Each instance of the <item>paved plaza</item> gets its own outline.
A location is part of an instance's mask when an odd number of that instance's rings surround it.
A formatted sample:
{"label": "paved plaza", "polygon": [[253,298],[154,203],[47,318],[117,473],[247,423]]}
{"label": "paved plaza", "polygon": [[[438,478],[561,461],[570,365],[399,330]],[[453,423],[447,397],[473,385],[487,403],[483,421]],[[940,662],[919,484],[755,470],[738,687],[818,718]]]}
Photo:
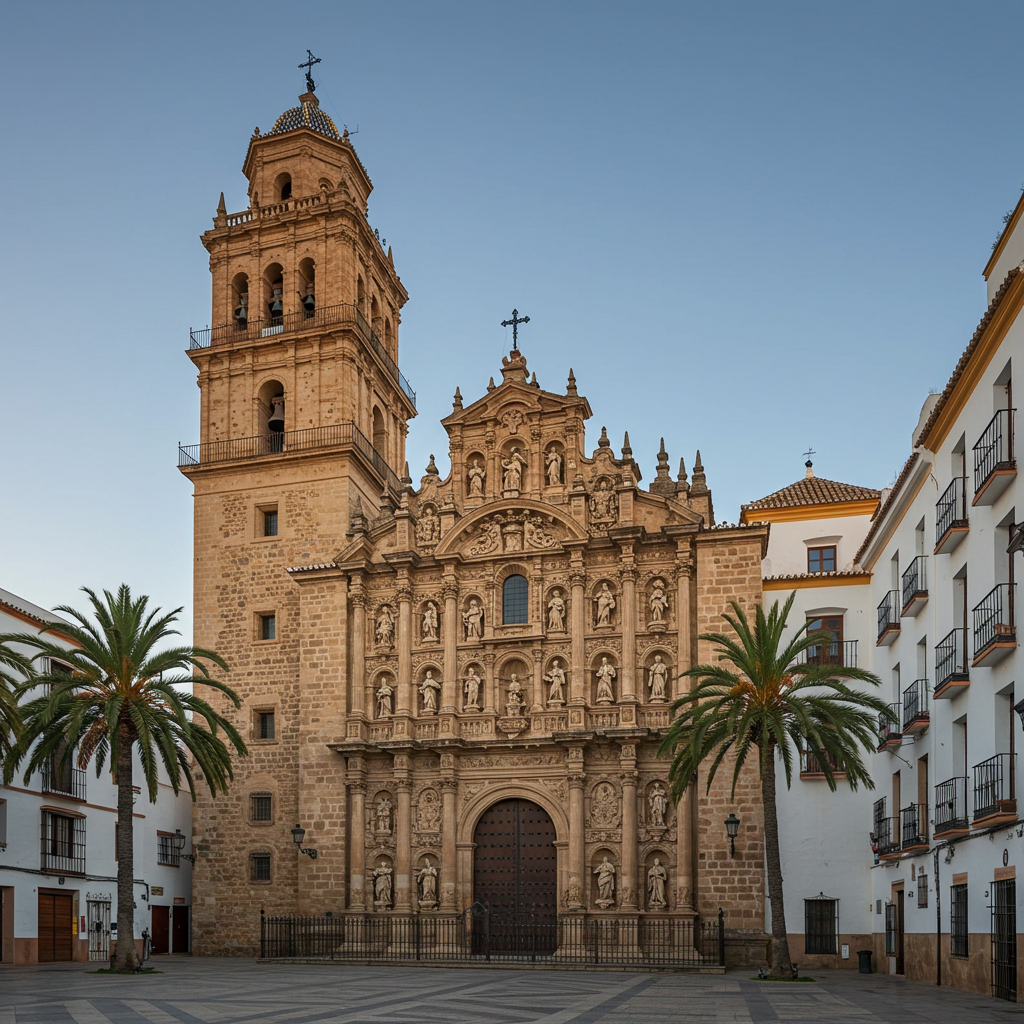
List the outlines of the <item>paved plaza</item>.
{"label": "paved plaza", "polygon": [[155,962],[164,974],[134,978],[88,974],[93,965],[77,964],[0,968],[0,1024],[362,1024],[644,1024],[782,1022],[853,1024],[938,1022],[964,1024],[1004,1023],[1024,1013],[1024,1006],[882,976],[861,976],[852,972],[816,972],[817,984],[765,984],[750,980],[750,971],[711,975],[388,967],[346,967],[335,965],[261,965],[238,959],[160,958]]}

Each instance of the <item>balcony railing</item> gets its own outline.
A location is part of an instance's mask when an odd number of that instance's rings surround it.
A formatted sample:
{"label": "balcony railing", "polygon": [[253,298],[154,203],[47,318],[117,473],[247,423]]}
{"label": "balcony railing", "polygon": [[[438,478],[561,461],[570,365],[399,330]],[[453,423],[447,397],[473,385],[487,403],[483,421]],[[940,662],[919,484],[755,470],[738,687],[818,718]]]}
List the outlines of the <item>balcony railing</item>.
{"label": "balcony railing", "polygon": [[935,838],[952,833],[966,833],[969,827],[966,801],[967,781],[966,777],[955,777],[935,786],[935,809],[933,834]]}
{"label": "balcony railing", "polygon": [[1014,469],[1013,431],[1014,409],[999,409],[973,448],[974,454],[974,482],[975,496],[974,503],[978,504],[981,497],[995,474]]}
{"label": "balcony railing", "polygon": [[967,510],[965,477],[954,477],[936,504],[936,534],[935,549],[937,553],[949,552],[957,545],[969,528]]}
{"label": "balcony railing", "polygon": [[[825,773],[823,766],[819,758],[814,753],[804,750],[800,754],[800,772],[801,776],[820,776],[824,777]],[[842,769],[838,765],[834,757],[829,758],[833,774],[843,774]]]}
{"label": "balcony railing", "polygon": [[1004,753],[993,756],[973,767],[974,784],[973,825],[982,827],[1008,818],[1016,820],[1016,805],[1014,787],[1014,754]]}
{"label": "balcony railing", "polygon": [[401,481],[382,456],[354,423],[349,422],[320,427],[189,445],[179,445],[178,467],[187,468],[231,461],[249,460],[271,455],[337,447],[350,447],[359,451],[381,477],[397,492],[401,487]]}
{"label": "balcony railing", "polygon": [[886,814],[886,798],[883,797],[875,802],[873,812],[873,837],[877,853],[879,857],[891,856],[899,852],[900,842],[898,834],[894,837],[894,820]]}
{"label": "balcony railing", "polygon": [[68,816],[44,810],[41,819],[41,869],[46,872],[65,874],[82,874],[85,870],[85,855],[86,851],[85,834],[85,818]]}
{"label": "balcony railing", "polygon": [[935,646],[935,663],[936,667],[934,697],[948,695],[946,691],[967,685],[969,680],[966,651],[965,630],[959,627],[954,629]]}
{"label": "balcony railing", "polygon": [[904,734],[916,734],[924,731],[930,721],[929,704],[929,683],[927,679],[917,679],[903,692],[902,711],[902,727]]}
{"label": "balcony railing", "polygon": [[906,851],[928,845],[928,809],[926,804],[912,804],[900,810],[901,826],[901,850]]}
{"label": "balcony railing", "polygon": [[890,643],[900,629],[900,617],[899,613],[900,605],[900,595],[898,591],[889,591],[877,606],[877,642],[882,645],[887,639]]}
{"label": "balcony railing", "polygon": [[902,740],[901,715],[902,708],[900,703],[893,703],[888,706],[893,715],[892,719],[880,714],[878,718],[879,746],[879,751],[891,746],[898,746]]}
{"label": "balcony railing", "polygon": [[927,570],[927,557],[922,554],[913,559],[901,578],[902,614],[907,615],[915,614],[928,598]]}
{"label": "balcony railing", "polygon": [[1010,583],[999,584],[973,609],[975,665],[990,665],[1016,648],[1016,637],[1014,607],[1014,588]]}
{"label": "balcony railing", "polygon": [[56,764],[51,762],[43,765],[42,776],[42,787],[44,792],[63,795],[82,801],[86,800],[86,772],[68,765]]}
{"label": "balcony railing", "polygon": [[821,664],[856,668],[858,661],[858,640],[848,640],[846,641],[835,641],[825,644],[816,644],[809,647],[798,656],[798,663],[802,664],[821,665]]}
{"label": "balcony railing", "polygon": [[368,324],[358,307],[349,303],[316,309],[312,314],[304,310],[271,319],[251,318],[247,320],[200,330],[190,330],[190,350],[203,349],[236,341],[251,341],[339,324],[353,324],[415,408],[416,394],[373,328]]}

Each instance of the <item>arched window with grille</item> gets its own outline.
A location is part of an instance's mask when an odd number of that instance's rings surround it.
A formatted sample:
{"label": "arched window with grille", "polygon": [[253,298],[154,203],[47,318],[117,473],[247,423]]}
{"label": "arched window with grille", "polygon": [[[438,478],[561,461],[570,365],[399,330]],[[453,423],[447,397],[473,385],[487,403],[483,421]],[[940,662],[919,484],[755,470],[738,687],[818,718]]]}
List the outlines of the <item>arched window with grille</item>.
{"label": "arched window with grille", "polygon": [[528,623],[528,581],[523,575],[511,575],[504,582],[503,586],[502,609],[503,613],[502,618],[503,624]]}

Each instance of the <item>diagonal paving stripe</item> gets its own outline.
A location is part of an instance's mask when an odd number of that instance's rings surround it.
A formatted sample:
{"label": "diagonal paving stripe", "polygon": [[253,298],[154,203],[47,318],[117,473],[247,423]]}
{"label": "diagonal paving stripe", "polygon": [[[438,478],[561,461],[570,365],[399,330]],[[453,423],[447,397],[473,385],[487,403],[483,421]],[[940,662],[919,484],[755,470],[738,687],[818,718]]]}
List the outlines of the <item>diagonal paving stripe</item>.
{"label": "diagonal paving stripe", "polygon": [[171,1014],[151,1002],[144,1000],[126,999],[122,1001],[124,1005],[138,1014],[151,1024],[183,1024],[181,1017]]}
{"label": "diagonal paving stripe", "polygon": [[77,1024],[113,1024],[110,1018],[100,1011],[88,1000],[82,999],[78,1000],[65,1001],[62,1006]]}

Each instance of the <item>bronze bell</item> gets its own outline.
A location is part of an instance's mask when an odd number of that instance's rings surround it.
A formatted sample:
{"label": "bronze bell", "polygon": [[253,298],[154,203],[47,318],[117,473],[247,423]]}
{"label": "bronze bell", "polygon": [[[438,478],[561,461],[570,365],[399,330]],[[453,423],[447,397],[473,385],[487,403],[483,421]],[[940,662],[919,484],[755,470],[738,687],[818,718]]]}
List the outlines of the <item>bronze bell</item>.
{"label": "bronze bell", "polygon": [[277,395],[272,400],[272,410],[268,422],[268,427],[271,432],[283,432],[285,424],[284,415],[284,400],[283,395]]}
{"label": "bronze bell", "polygon": [[307,317],[312,316],[315,311],[315,298],[314,293],[310,292],[302,299],[302,305]]}
{"label": "bronze bell", "polygon": [[283,304],[280,298],[276,298],[269,303],[269,311],[272,318],[280,318],[283,314]]}

